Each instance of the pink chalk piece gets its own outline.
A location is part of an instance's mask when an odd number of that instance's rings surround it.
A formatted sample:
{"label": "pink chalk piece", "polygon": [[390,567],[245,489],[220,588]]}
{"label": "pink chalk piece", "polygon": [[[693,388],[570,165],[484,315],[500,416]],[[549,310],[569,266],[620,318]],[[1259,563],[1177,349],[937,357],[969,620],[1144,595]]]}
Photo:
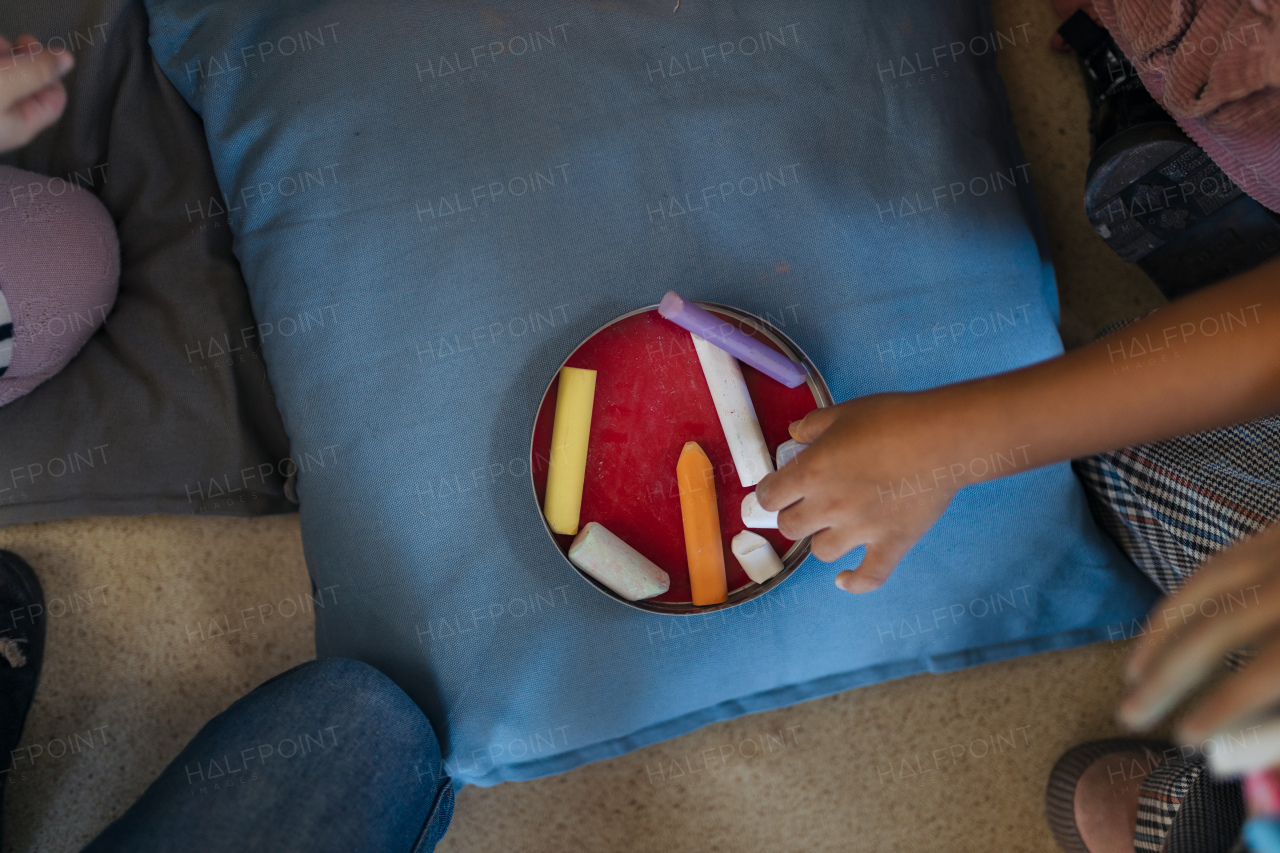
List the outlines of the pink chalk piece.
{"label": "pink chalk piece", "polygon": [[1266,816],[1280,816],[1280,767],[1247,774],[1244,779],[1244,791],[1246,800],[1253,813]]}
{"label": "pink chalk piece", "polygon": [[658,309],[660,315],[731,354],[738,360],[755,368],[790,388],[797,387],[807,381],[807,373],[804,367],[760,341],[738,329],[735,325],[684,299],[671,290],[662,299]]}

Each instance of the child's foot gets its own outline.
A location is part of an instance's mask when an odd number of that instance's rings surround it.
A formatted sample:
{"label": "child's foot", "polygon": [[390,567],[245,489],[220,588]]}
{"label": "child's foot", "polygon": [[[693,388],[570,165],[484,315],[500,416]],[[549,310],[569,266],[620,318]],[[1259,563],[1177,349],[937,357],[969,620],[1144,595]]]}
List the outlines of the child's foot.
{"label": "child's foot", "polygon": [[1146,753],[1136,750],[1106,754],[1088,766],[1078,783],[1075,794],[1075,817],[1081,839],[1090,853],[1133,853],[1140,788],[1150,770]]}
{"label": "child's foot", "polygon": [[1164,744],[1139,740],[1115,739],[1084,744],[1073,749],[1060,758],[1051,774],[1046,797],[1046,811],[1051,831],[1060,847],[1068,853],[1133,853],[1141,785],[1149,773],[1161,764],[1167,748]]}
{"label": "child's foot", "polygon": [[32,568],[16,554],[0,549],[0,764],[4,765],[0,775],[0,808],[3,803],[3,793],[14,766],[13,753],[18,747],[39,679],[44,653],[46,622],[44,600],[40,584]]}

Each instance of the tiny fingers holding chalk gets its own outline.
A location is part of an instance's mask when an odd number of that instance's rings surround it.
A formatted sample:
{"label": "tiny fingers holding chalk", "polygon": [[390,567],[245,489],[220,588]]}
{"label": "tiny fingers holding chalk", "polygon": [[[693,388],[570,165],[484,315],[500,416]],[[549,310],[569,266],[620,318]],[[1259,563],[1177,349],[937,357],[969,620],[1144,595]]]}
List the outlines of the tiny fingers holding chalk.
{"label": "tiny fingers holding chalk", "polygon": [[768,474],[756,485],[755,494],[760,506],[766,510],[776,512],[785,509],[805,497],[804,473],[799,461],[793,460],[793,464],[788,465],[785,469]]}
{"label": "tiny fingers holding chalk", "polygon": [[817,440],[839,416],[841,406],[829,406],[811,411],[802,419],[789,424],[789,433],[794,440],[804,444],[810,444]]}
{"label": "tiny fingers holding chalk", "polygon": [[[777,528],[782,535],[793,541],[797,541],[827,528],[831,522],[829,513],[823,512],[820,506],[813,500],[805,499],[790,505],[778,513]],[[836,556],[824,557],[823,552],[815,548],[812,553],[820,559],[828,562]]]}

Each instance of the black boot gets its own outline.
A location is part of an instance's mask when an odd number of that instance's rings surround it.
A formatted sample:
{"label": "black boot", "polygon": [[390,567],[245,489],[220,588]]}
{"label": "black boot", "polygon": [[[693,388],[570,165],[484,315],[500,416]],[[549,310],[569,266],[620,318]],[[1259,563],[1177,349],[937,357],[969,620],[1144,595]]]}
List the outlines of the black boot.
{"label": "black boot", "polygon": [[32,568],[16,554],[0,549],[0,766],[0,809],[3,805],[3,795],[13,768],[12,753],[18,747],[39,680],[45,643],[46,619],[42,589]]}
{"label": "black boot", "polygon": [[1145,89],[1135,70],[1106,30],[1094,22],[1083,10],[1064,21],[1058,32],[1078,54],[1089,92],[1093,156],[1086,175],[1085,208],[1093,228],[1124,261],[1140,265],[1169,300],[1249,269],[1280,252],[1280,217],[1246,195],[1170,117]]}

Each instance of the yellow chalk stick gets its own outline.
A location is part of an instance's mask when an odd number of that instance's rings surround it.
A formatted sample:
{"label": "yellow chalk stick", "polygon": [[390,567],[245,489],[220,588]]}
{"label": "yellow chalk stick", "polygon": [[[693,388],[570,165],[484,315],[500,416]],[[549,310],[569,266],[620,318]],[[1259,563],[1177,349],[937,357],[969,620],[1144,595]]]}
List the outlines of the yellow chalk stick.
{"label": "yellow chalk stick", "polygon": [[560,372],[552,435],[548,477],[543,513],[554,533],[574,535],[578,532],[594,394],[597,374],[594,370],[563,367]]}
{"label": "yellow chalk stick", "polygon": [[684,444],[677,466],[677,476],[693,604],[706,605],[721,603],[727,600],[727,582],[713,467],[703,450],[695,441]]}

